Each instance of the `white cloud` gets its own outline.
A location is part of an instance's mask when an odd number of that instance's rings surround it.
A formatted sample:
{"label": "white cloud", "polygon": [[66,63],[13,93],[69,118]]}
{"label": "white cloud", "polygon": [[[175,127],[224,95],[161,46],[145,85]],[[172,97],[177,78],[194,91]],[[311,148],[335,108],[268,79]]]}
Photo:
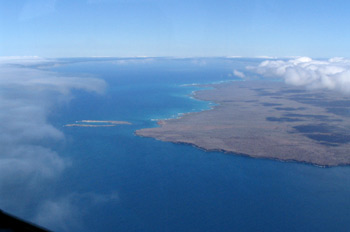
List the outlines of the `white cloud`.
{"label": "white cloud", "polygon": [[39,208],[39,213],[35,219],[35,220],[39,225],[53,229],[64,231],[78,230],[82,230],[81,225],[81,214],[79,209],[74,204],[74,198],[71,196],[67,196],[57,200],[47,200],[42,203]]}
{"label": "white cloud", "polygon": [[304,86],[313,89],[327,89],[341,92],[346,94],[350,94],[350,60],[342,58],[334,58],[327,60],[313,60],[307,57],[300,57],[300,58],[289,60],[267,60],[255,67],[247,67],[247,69],[251,70],[265,77],[278,78],[284,79],[287,84],[298,86]]}
{"label": "white cloud", "polygon": [[231,59],[238,58],[244,58],[241,56],[226,56],[226,58],[233,58]]}
{"label": "white cloud", "polygon": [[266,59],[276,59],[276,57],[268,56],[256,56],[253,58]]}
{"label": "white cloud", "polygon": [[49,190],[52,183],[70,163],[68,160],[64,159],[46,144],[59,143],[64,139],[64,134],[47,120],[51,110],[59,104],[68,102],[72,97],[71,89],[79,89],[99,93],[103,93],[106,83],[102,80],[91,78],[69,77],[60,76],[56,73],[27,67],[27,64],[35,64],[46,63],[44,59],[36,57],[16,58],[0,58],[0,153],[0,208],[16,215],[30,217],[30,213],[44,199],[42,194]]}
{"label": "white cloud", "polygon": [[0,59],[0,64],[25,64],[29,63],[33,64],[37,63],[36,64],[40,63],[47,62],[50,60],[46,59],[36,56],[1,56]]}
{"label": "white cloud", "polygon": [[117,59],[110,62],[117,65],[126,65],[139,64],[143,64],[152,63],[154,60],[154,58],[142,57],[135,57],[131,58],[125,58]]}
{"label": "white cloud", "polygon": [[243,78],[245,78],[245,74],[244,73],[237,70],[234,70],[233,73],[236,77]]}
{"label": "white cloud", "polygon": [[63,197],[54,200],[50,199],[43,201],[40,205],[38,209],[37,215],[34,221],[40,225],[49,227],[58,231],[71,231],[78,230],[85,231],[82,221],[85,213],[89,211],[93,210],[93,208],[102,204],[109,204],[119,202],[119,197],[117,192],[109,194],[83,193],[81,194],[77,193],[73,193]]}

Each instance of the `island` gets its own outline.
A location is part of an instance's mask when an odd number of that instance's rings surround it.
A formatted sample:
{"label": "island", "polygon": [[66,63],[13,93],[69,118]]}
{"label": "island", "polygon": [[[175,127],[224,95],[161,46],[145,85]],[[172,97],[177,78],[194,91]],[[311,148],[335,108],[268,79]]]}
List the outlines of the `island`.
{"label": "island", "polygon": [[115,125],[118,124],[131,125],[131,123],[126,121],[116,121],[100,120],[82,120],[77,122],[86,123],[107,123]]}
{"label": "island", "polygon": [[189,144],[210,151],[220,151],[232,154],[243,155],[258,158],[276,159],[283,161],[294,161],[324,166],[350,165],[350,98],[339,93],[327,90],[313,90],[287,85],[281,82],[273,81],[236,81],[229,83],[207,85],[210,89],[200,90],[193,93],[193,97],[205,101],[210,101],[217,104],[210,110],[184,114],[181,118],[162,120],[158,121],[158,127],[141,129],[136,131],[136,135],[153,138],[164,141]]}
{"label": "island", "polygon": [[131,123],[126,121],[120,121],[102,120],[83,120],[79,121],[76,121],[75,123],[63,125],[66,127],[113,127],[117,125],[131,125]]}

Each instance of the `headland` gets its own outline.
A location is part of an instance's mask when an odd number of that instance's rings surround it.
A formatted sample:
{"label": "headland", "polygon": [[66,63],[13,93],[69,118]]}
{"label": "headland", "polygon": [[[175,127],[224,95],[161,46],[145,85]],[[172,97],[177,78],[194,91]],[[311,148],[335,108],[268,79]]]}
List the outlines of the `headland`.
{"label": "headland", "polygon": [[193,94],[195,98],[205,101],[211,101],[217,104],[210,110],[185,114],[181,118],[158,121],[159,127],[136,130],[138,136],[150,137],[163,141],[190,144],[209,151],[221,151],[234,154],[246,155],[251,157],[275,159],[285,161],[294,161],[324,166],[350,165],[350,97],[330,91],[312,90],[287,85],[281,82],[263,81],[242,81],[211,85],[214,89],[200,90]]}

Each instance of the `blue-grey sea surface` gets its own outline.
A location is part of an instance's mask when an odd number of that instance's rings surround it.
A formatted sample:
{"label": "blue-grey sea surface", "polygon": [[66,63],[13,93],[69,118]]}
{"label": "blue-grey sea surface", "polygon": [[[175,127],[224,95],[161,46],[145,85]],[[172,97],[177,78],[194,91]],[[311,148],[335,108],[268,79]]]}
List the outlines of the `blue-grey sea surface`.
{"label": "blue-grey sea surface", "polygon": [[[106,81],[107,89],[104,95],[75,90],[72,101],[53,110],[49,120],[65,134],[65,144],[52,145],[55,150],[71,162],[58,181],[52,184],[56,195],[63,195],[75,194],[74,203],[77,209],[75,231],[173,232],[236,231],[306,231],[350,231],[350,167],[322,168],[310,165],[261,159],[256,159],[217,152],[207,152],[188,145],[176,144],[135,136],[134,132],[138,129],[157,126],[155,119],[177,117],[179,113],[184,113],[209,109],[213,103],[199,101],[189,97],[192,91],[202,88],[185,84],[240,80],[232,74],[234,69],[244,71],[247,65],[257,64],[260,60],[219,58],[215,59],[164,59],[97,60],[66,60],[64,64],[50,69],[63,75],[100,78]],[[133,124],[106,128],[62,127],[80,120],[122,120]]]}

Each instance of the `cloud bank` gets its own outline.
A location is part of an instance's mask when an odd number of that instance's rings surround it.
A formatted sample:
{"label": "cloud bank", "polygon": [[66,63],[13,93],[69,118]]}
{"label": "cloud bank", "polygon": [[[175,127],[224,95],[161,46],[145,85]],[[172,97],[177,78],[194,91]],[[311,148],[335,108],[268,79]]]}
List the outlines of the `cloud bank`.
{"label": "cloud bank", "polygon": [[282,78],[288,84],[299,86],[304,86],[311,89],[327,89],[337,91],[346,94],[350,94],[350,60],[342,58],[334,58],[327,60],[313,60],[307,57],[301,57],[299,58],[286,61],[284,60],[267,60],[255,67],[246,67],[250,70],[268,78]]}
{"label": "cloud bank", "polygon": [[9,212],[28,219],[29,215],[35,215],[38,207],[48,194],[52,183],[62,172],[69,165],[69,161],[64,159],[55,151],[50,148],[50,144],[63,142],[64,134],[47,121],[51,110],[59,104],[67,103],[72,97],[72,89],[79,89],[102,94],[106,85],[103,80],[92,78],[68,77],[60,76],[53,72],[30,68],[25,64],[38,64],[45,61],[40,58],[23,58],[17,57],[15,58],[0,58],[0,155],[0,208]]}

